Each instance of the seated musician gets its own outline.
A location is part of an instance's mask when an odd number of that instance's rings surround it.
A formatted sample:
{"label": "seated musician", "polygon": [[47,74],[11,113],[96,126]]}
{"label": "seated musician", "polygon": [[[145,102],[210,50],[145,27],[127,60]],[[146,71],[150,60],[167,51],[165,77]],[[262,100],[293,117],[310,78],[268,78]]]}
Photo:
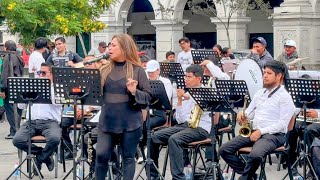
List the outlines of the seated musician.
{"label": "seated musician", "polygon": [[[170,167],[173,180],[174,179],[185,179],[183,171],[184,167],[184,163],[183,148],[188,144],[195,141],[199,141],[203,140],[207,138],[211,129],[211,117],[209,116],[209,112],[205,112],[201,115],[200,119],[192,118],[191,120],[191,111],[197,106],[196,103],[192,97],[182,89],[178,89],[177,92],[178,98],[178,102],[176,108],[176,119],[179,124],[174,126],[156,131],[152,136],[152,143],[150,149],[151,153],[151,157],[154,161],[156,165],[158,165],[159,149],[159,144],[168,144],[170,161]],[[190,65],[186,70],[185,80],[185,84],[187,88],[197,88],[201,87],[201,80],[203,73],[201,66],[197,65]],[[155,179],[157,179],[157,172],[152,165],[151,167],[151,176]],[[192,119],[194,124],[194,122],[198,122],[195,128],[190,128],[188,124]],[[198,115],[193,114],[193,118]]]}
{"label": "seated musician", "polygon": [[[54,161],[52,155],[58,146],[60,142],[61,134],[61,130],[59,125],[61,118],[62,105],[55,104],[54,99],[54,94],[53,85],[51,85],[52,104],[33,104],[31,108],[31,128],[28,127],[28,122],[23,124],[15,135],[13,139],[13,145],[22,150],[28,152],[28,146],[29,130],[32,136],[41,135],[46,137],[46,144],[44,148],[37,146],[33,144],[31,147],[31,153],[36,155],[35,162],[40,172],[42,163],[45,163],[49,171],[52,171],[54,167]],[[41,78],[47,78],[51,80],[51,84],[53,81],[52,70],[51,66],[45,63],[41,63],[41,70],[37,72]],[[30,112],[27,109],[27,120]],[[35,169],[33,174],[38,175]]]}
{"label": "seated musician", "polygon": [[[282,84],[282,79],[285,73],[285,64],[277,61],[266,62],[264,66],[263,77],[263,88],[256,93],[248,108],[244,112],[239,112],[237,115],[237,121],[241,124],[245,123],[250,120],[253,122],[252,133],[249,137],[244,137],[240,135],[222,145],[219,149],[219,153],[224,160],[236,173],[241,174],[239,180],[247,180],[256,179],[257,175],[255,173],[261,163],[264,156],[273,151],[284,144],[285,140],[285,133],[287,133],[288,125],[294,114],[295,108],[292,98],[288,92],[287,92]],[[244,147],[247,147],[252,145],[252,151],[248,154],[248,158],[245,164],[236,154],[238,150]]]}
{"label": "seated musician", "polygon": [[[303,120],[301,117],[300,121],[296,121],[296,123],[294,129],[290,134],[289,142],[290,148],[289,156],[290,164],[293,164],[296,160],[298,156],[299,152],[297,152],[297,140],[299,136],[302,140],[303,138]],[[320,137],[320,123],[317,123],[307,122],[306,141],[306,143],[309,149],[310,149],[314,139]],[[320,119],[320,111],[318,108],[317,110],[313,109],[309,109],[308,111],[307,109],[306,117],[312,119]],[[295,165],[292,170],[293,175],[298,175],[297,167]]]}
{"label": "seated musician", "polygon": [[[74,118],[72,117],[63,117],[62,120],[61,124],[62,132],[62,137],[64,141],[65,151],[65,160],[69,160],[73,158],[72,149],[72,143],[69,135],[70,129],[71,131],[70,126],[74,124]],[[95,58],[94,56],[88,56],[84,59],[83,63],[86,64],[85,67],[85,68],[94,69],[98,69],[101,67],[102,63],[103,62],[99,61],[91,63],[86,63]],[[93,111],[101,109],[99,108],[101,107],[91,106],[86,106],[85,104],[84,109],[84,116],[87,116],[93,112]],[[77,107],[77,123],[81,125],[82,111],[80,107],[81,107],[80,105],[78,109]],[[71,106],[72,110],[73,112],[73,108]]]}

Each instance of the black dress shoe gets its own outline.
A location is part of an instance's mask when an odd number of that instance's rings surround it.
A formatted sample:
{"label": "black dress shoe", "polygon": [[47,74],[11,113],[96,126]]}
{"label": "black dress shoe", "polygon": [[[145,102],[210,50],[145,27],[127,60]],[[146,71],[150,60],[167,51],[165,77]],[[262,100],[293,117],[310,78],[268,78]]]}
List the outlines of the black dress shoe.
{"label": "black dress shoe", "polygon": [[10,134],[6,136],[5,139],[13,139],[14,135]]}
{"label": "black dress shoe", "polygon": [[54,160],[52,156],[51,155],[45,163],[49,171],[52,171],[54,168]]}
{"label": "black dress shoe", "polygon": [[35,166],[33,168],[33,172],[35,176],[39,176],[38,171],[37,173],[36,169],[37,166],[37,168],[39,171],[40,173],[41,169],[41,165],[42,163],[37,160],[37,158],[34,159],[35,161],[36,166],[36,167]]}

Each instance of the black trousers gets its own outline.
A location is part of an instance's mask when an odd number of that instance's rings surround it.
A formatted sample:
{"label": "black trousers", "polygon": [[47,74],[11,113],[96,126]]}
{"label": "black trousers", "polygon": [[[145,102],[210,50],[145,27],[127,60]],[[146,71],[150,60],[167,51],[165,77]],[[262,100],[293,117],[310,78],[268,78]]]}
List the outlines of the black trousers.
{"label": "black trousers", "polygon": [[[252,177],[260,165],[264,157],[269,153],[273,151],[285,143],[285,136],[282,132],[278,134],[267,134],[260,136],[262,137],[255,142],[252,142],[249,137],[238,136],[234,138],[222,145],[219,149],[219,154],[230,167],[234,169],[234,171],[245,176]],[[252,146],[252,151],[248,155],[247,159],[247,163],[244,163],[236,154],[238,150],[244,147],[249,147]]]}
{"label": "black trousers", "polygon": [[24,123],[19,130],[18,130],[13,139],[13,145],[22,150],[26,152],[28,151],[28,145],[29,131],[27,130],[30,130],[31,136],[42,135],[46,137],[46,144],[44,148],[36,146],[35,144],[32,144],[31,149],[31,153],[35,155],[36,155],[38,163],[47,162],[48,158],[51,156],[58,146],[60,142],[61,134],[61,129],[59,126],[58,122],[53,120],[32,120],[31,122],[31,126],[29,129],[28,122]]}
{"label": "black trousers", "polygon": [[[297,141],[298,137],[302,138],[303,140],[303,122],[301,121],[297,121],[295,125],[295,128],[291,132],[289,137],[290,153],[289,152],[290,157],[289,159],[292,164],[294,163],[294,162],[297,158],[299,152],[297,152]],[[315,137],[320,137],[320,123],[309,123],[307,122],[306,142],[309,149]]]}
{"label": "black trousers", "polygon": [[[183,148],[188,144],[192,142],[206,139],[209,135],[207,131],[202,128],[197,128],[193,129],[188,127],[188,122],[176,125],[172,127],[159,130],[155,132],[152,136],[152,141],[150,149],[151,157],[154,161],[158,167],[158,159],[160,154],[159,149],[160,144],[168,144],[170,161],[170,167],[173,180],[184,180],[185,178],[183,171],[184,167],[184,153]],[[155,168],[151,165],[151,176],[155,177],[159,175],[158,174]]]}
{"label": "black trousers", "polygon": [[[62,132],[62,136],[64,143],[65,148],[63,149],[68,150],[70,150],[72,152],[73,147],[72,142],[69,135],[70,131],[70,126],[74,124],[74,118],[62,118],[61,124]],[[81,123],[81,121],[77,121],[77,124]]]}
{"label": "black trousers", "polygon": [[[4,105],[6,116],[10,126],[10,135],[13,135],[14,136],[16,132],[16,126],[14,117],[14,113],[13,104],[11,104],[10,105],[9,100],[10,99],[6,98],[4,100]],[[21,109],[17,108],[18,115],[17,119],[18,117],[18,128],[20,128],[21,117],[22,111]]]}
{"label": "black trousers", "polygon": [[120,134],[109,133],[107,132],[102,132],[98,127],[98,136],[96,150],[96,162],[95,171],[97,180],[105,180],[106,175],[108,170],[108,163],[113,152],[114,147],[119,138],[120,140],[120,146],[123,162],[123,180],[131,180],[134,178],[135,168],[135,160],[136,148],[139,142],[142,130],[141,127],[137,129],[132,131],[126,131]]}

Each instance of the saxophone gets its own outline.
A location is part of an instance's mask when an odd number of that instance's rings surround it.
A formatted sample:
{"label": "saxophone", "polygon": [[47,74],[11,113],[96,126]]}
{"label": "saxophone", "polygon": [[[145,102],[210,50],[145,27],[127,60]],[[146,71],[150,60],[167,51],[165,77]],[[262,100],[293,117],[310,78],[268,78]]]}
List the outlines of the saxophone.
{"label": "saxophone", "polygon": [[[199,126],[201,115],[202,117],[203,111],[197,103],[194,108],[191,112],[191,116],[189,121],[188,122],[188,126],[191,128],[197,128]],[[213,79],[211,76],[206,85],[206,87],[211,87],[211,83]]]}
{"label": "saxophone", "polygon": [[91,132],[89,132],[88,140],[87,144],[88,146],[87,147],[88,159],[87,159],[90,164],[92,163],[92,157],[93,159],[92,151],[93,153],[92,139],[91,140],[92,136],[91,138]]}
{"label": "saxophone", "polygon": [[[239,134],[243,137],[249,137],[251,134],[251,129],[250,125],[251,126],[249,122],[248,123],[248,119],[249,118],[245,117],[246,120],[245,121],[239,130]],[[249,98],[248,99],[248,95],[247,94],[244,98],[244,102],[243,113],[245,116],[245,111],[247,107],[247,103]]]}

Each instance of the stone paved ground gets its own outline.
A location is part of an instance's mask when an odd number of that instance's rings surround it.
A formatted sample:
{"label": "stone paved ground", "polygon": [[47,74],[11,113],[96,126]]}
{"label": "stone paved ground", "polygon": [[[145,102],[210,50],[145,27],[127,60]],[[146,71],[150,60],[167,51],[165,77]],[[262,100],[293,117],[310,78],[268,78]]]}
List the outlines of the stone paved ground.
{"label": "stone paved ground", "polygon": [[[13,170],[15,162],[19,161],[18,160],[17,153],[17,149],[15,149],[11,142],[11,140],[6,140],[3,138],[7,135],[9,127],[9,126],[7,122],[3,122],[5,123],[0,123],[0,179],[5,179],[10,173]],[[282,179],[282,178],[286,172],[286,170],[277,171],[276,169],[277,167],[275,163],[271,166],[267,163],[266,168],[267,178],[270,180],[275,180]],[[49,172],[44,165],[41,172],[44,174],[45,179],[55,179],[54,176],[54,172]],[[58,178],[56,179],[62,179],[65,175],[66,174],[62,172],[62,166],[60,163],[58,167],[59,171]],[[160,166],[162,169],[162,165],[164,156],[164,151],[161,151],[160,158],[159,163],[160,161]],[[166,179],[171,179],[171,176],[170,171],[168,166],[166,175]],[[67,161],[67,170],[69,170],[72,166],[72,161]],[[137,165],[137,170],[136,172],[141,169],[141,165]],[[221,165],[223,168],[224,164],[222,161]],[[23,166],[23,169],[26,170],[26,166]],[[143,177],[145,177],[145,173],[143,171]],[[68,179],[72,179],[72,175],[71,177],[70,175]],[[24,177],[20,179],[28,179]],[[24,157],[25,155],[27,153],[24,153]],[[33,178],[36,179],[38,178]]]}

